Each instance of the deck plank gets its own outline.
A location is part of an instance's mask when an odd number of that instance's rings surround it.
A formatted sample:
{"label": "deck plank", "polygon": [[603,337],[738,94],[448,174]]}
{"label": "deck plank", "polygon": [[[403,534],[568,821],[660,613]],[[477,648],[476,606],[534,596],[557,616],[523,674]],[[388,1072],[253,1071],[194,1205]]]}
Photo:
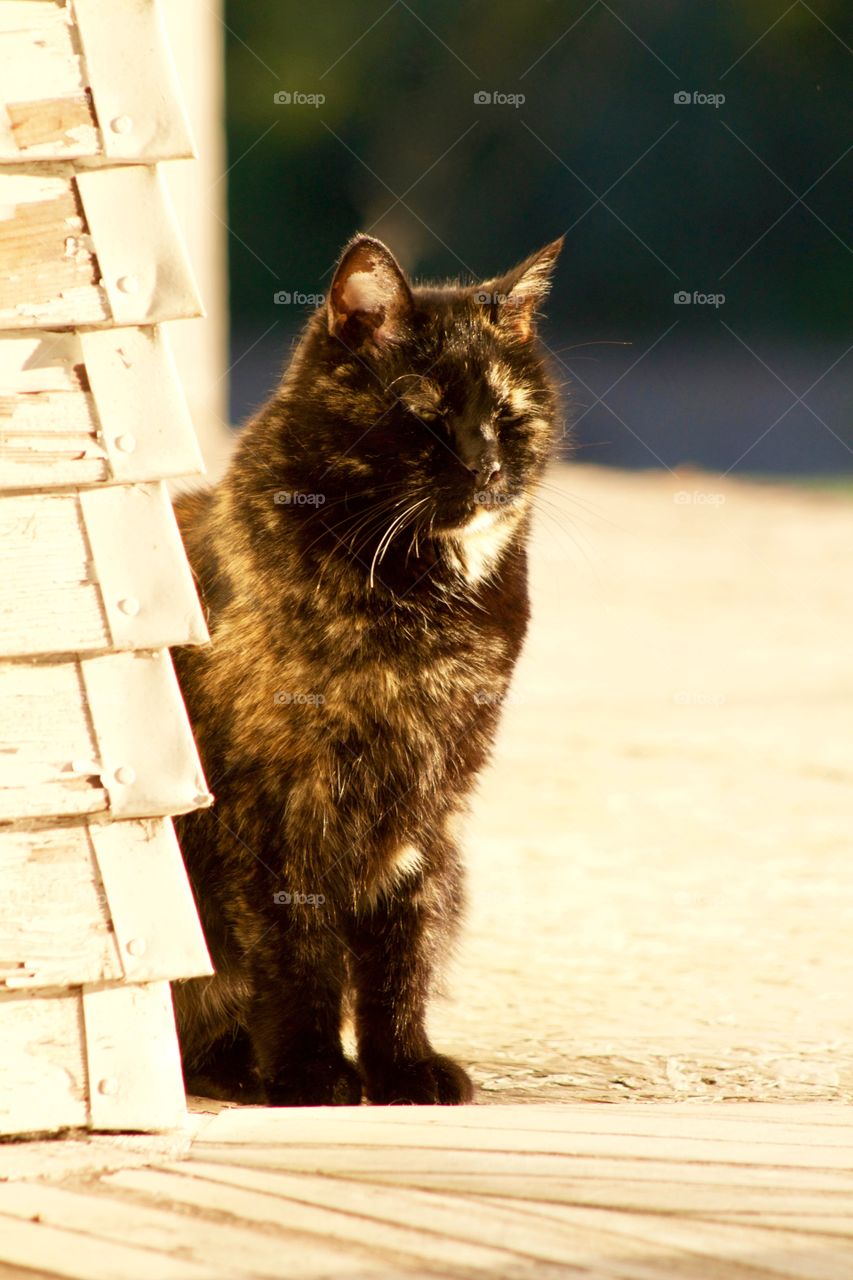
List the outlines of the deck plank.
{"label": "deck plank", "polygon": [[450,1187],[501,1194],[501,1188],[515,1183],[519,1195],[529,1183],[533,1197],[538,1194],[534,1185],[566,1186],[575,1181],[622,1181],[638,1187],[670,1182],[681,1187],[693,1185],[776,1188],[788,1193],[795,1189],[853,1194],[853,1176],[849,1171],[766,1165],[758,1162],[731,1167],[725,1163],[688,1163],[663,1159],[580,1156],[515,1151],[507,1165],[495,1159],[494,1153],[462,1148],[454,1149],[362,1146],[321,1143],[315,1146],[205,1145],[202,1154],[205,1161],[287,1172],[324,1173],[336,1176],[432,1187],[436,1180]]}
{"label": "deck plank", "polygon": [[4,1262],[22,1269],[25,1277],[30,1269],[68,1280],[144,1280],[229,1280],[240,1273],[233,1267],[210,1269],[168,1254],[157,1253],[95,1238],[76,1231],[59,1229],[38,1221],[17,1219],[0,1213],[0,1248]]}
{"label": "deck plank", "polygon": [[128,1144],[125,1168],[114,1140],[105,1159],[99,1138],[87,1163],[84,1142],[67,1163],[48,1156],[48,1144],[32,1144],[32,1157],[0,1166],[0,1276],[19,1269],[66,1280],[256,1277],[287,1275],[295,1280],[399,1280],[413,1276],[467,1279],[494,1275],[524,1280],[844,1280],[853,1273],[853,1111],[839,1104],[722,1107],[678,1104],[607,1107],[594,1104],[492,1108],[217,1108],[192,1114],[193,1143],[150,1140],[148,1162],[142,1138]]}
{"label": "deck plank", "polygon": [[550,1127],[530,1127],[530,1106],[503,1107],[504,1119],[517,1122],[496,1127],[475,1117],[493,1115],[492,1111],[469,1106],[438,1116],[425,1117],[417,1114],[429,1108],[394,1108],[392,1113],[364,1108],[318,1108],[293,1111],[252,1108],[231,1109],[220,1112],[206,1129],[201,1145],[210,1143],[265,1147],[326,1140],[333,1144],[454,1150],[474,1147],[480,1151],[624,1157],[697,1163],[753,1164],[853,1171],[853,1129],[846,1109],[836,1131],[827,1127],[816,1132],[791,1123],[765,1124],[746,1115],[742,1124],[721,1132],[700,1107],[681,1118],[657,1117],[652,1107],[637,1108],[633,1116],[610,1116],[611,1108],[582,1104],[555,1110]]}
{"label": "deck plank", "polygon": [[[107,1183],[102,1179],[94,1195],[91,1188],[69,1189],[19,1183],[0,1186],[0,1214],[25,1218],[37,1213],[41,1224],[82,1234],[84,1254],[90,1239],[132,1246],[166,1258],[177,1256],[201,1267],[205,1275],[245,1275],[280,1278],[283,1248],[287,1243],[280,1238],[254,1231],[248,1226],[175,1212],[173,1206],[162,1208],[111,1195]],[[351,1265],[354,1259],[341,1250],[300,1239],[298,1246],[306,1273],[339,1266],[343,1273],[357,1275],[360,1269]]]}
{"label": "deck plank", "polygon": [[[750,1226],[683,1216],[674,1209],[648,1214],[633,1214],[611,1209],[593,1209],[575,1206],[550,1206],[546,1214],[527,1206],[526,1211],[539,1230],[555,1221],[578,1227],[586,1226],[598,1232],[602,1252],[609,1250],[614,1240],[642,1241],[652,1250],[664,1247],[681,1249],[690,1254],[709,1255],[732,1266],[753,1266],[770,1276],[786,1277],[790,1280],[849,1280],[853,1263],[853,1248],[843,1242],[811,1232],[806,1233],[768,1228],[759,1223]],[[509,1203],[504,1209],[515,1211],[515,1206]]]}
{"label": "deck plank", "polygon": [[[679,1243],[671,1244],[655,1239],[651,1251],[641,1229],[635,1239],[613,1234],[602,1251],[602,1232],[598,1223],[569,1222],[564,1216],[536,1212],[536,1205],[529,1212],[519,1211],[511,1199],[491,1202],[460,1194],[422,1191],[364,1183],[344,1183],[338,1178],[281,1175],[251,1170],[207,1166],[193,1158],[183,1168],[190,1176],[218,1178],[226,1185],[261,1191],[310,1207],[345,1212],[357,1220],[378,1221],[401,1228],[410,1226],[452,1245],[452,1257],[459,1257],[460,1245],[490,1245],[514,1255],[515,1268],[536,1263],[536,1275],[549,1274],[548,1268],[570,1264],[602,1274],[612,1274],[601,1268],[616,1267],[616,1274],[646,1275],[648,1255],[666,1260],[666,1274],[673,1276],[711,1276],[717,1271],[713,1251],[699,1249],[687,1251]],[[742,1274],[736,1263],[727,1262],[727,1276],[738,1277]]]}
{"label": "deck plank", "polygon": [[108,1180],[111,1186],[134,1190],[169,1203],[190,1205],[210,1213],[233,1213],[254,1224],[272,1225],[296,1233],[306,1233],[311,1239],[332,1241],[344,1246],[368,1248],[385,1263],[399,1261],[432,1269],[438,1274],[464,1275],[530,1261],[503,1247],[437,1234],[402,1220],[395,1221],[351,1209],[343,1185],[338,1196],[338,1184],[329,1179],[330,1201],[311,1200],[308,1179],[298,1179],[302,1193],[296,1198],[274,1193],[276,1176],[238,1169],[221,1171],[218,1182],[204,1176],[205,1166],[200,1164],[195,1172],[191,1163],[179,1172],[172,1170],[129,1170],[110,1175]]}

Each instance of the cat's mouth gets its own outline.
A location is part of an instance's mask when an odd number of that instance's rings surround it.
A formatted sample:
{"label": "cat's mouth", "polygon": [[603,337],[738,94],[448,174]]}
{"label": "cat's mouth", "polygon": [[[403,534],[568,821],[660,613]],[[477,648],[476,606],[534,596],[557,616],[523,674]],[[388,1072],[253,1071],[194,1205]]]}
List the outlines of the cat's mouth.
{"label": "cat's mouth", "polygon": [[440,512],[433,525],[435,532],[441,536],[456,535],[474,532],[491,527],[515,514],[519,503],[519,495],[506,490],[495,490],[487,489],[466,496],[446,505]]}

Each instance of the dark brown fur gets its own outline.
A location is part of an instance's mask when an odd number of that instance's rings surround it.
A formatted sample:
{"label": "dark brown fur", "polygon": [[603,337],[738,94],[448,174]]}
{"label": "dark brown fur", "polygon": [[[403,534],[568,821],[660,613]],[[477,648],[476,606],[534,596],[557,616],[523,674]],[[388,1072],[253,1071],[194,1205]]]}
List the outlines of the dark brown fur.
{"label": "dark brown fur", "polygon": [[[313,316],[278,391],[243,432],[227,476],[216,491],[189,495],[178,502],[179,520],[209,619],[212,646],[178,651],[177,668],[216,805],[178,821],[179,835],[218,976],[178,985],[176,1004],[189,1088],[273,1104],[355,1103],[365,1093],[372,1102],[456,1103],[472,1096],[466,1072],[430,1046],[423,1023],[431,978],[460,914],[463,888],[455,827],[492,745],[502,702],[524,637],[528,616],[526,548],[531,498],[553,443],[554,397],[533,335],[533,312],[546,290],[559,244],[549,246],[505,277],[480,287],[411,287],[387,249],[375,240],[359,236],[342,255],[327,305]],[[345,1059],[340,1039],[343,1003],[352,998],[359,1065]]]}

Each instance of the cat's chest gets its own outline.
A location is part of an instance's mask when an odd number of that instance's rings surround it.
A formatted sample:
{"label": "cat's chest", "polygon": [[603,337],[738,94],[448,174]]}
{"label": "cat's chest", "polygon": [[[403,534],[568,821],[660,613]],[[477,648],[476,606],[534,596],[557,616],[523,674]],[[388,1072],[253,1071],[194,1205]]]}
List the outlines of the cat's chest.
{"label": "cat's chest", "polygon": [[509,643],[499,636],[471,645],[442,646],[432,653],[410,644],[403,652],[352,665],[329,676],[326,698],[317,722],[319,756],[329,761],[335,775],[345,780],[345,793],[372,797],[372,822],[393,809],[395,797],[408,794],[407,811],[410,817],[415,800],[409,793],[414,784],[420,792],[437,795],[446,787],[463,790],[488,756],[514,663]]}
{"label": "cat's chest", "polygon": [[347,711],[357,720],[389,719],[396,721],[411,718],[413,723],[440,720],[442,716],[457,714],[467,707],[474,711],[489,701],[496,690],[503,687],[511,672],[514,656],[509,640],[498,633],[450,641],[445,637],[434,637],[432,643],[404,638],[384,648],[379,647],[341,664],[331,663],[326,682],[328,711]]}

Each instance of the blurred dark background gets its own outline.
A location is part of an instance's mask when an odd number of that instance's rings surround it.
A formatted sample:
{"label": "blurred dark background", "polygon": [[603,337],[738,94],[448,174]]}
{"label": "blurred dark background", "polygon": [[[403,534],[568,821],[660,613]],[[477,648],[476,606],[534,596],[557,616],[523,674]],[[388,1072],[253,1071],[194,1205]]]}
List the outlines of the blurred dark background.
{"label": "blurred dark background", "polygon": [[746,473],[850,474],[853,470],[853,357],[849,320],[853,273],[853,7],[848,0],[718,0],[594,1],[353,0],[268,4],[226,3],[230,287],[232,323],[232,420],[239,422],[268,395],[309,307],[304,298],[324,291],[339,248],[358,229],[383,237],[414,276],[488,277],[565,231],[568,237],[543,332],[570,401],[578,461],[646,467],[687,464]]}

